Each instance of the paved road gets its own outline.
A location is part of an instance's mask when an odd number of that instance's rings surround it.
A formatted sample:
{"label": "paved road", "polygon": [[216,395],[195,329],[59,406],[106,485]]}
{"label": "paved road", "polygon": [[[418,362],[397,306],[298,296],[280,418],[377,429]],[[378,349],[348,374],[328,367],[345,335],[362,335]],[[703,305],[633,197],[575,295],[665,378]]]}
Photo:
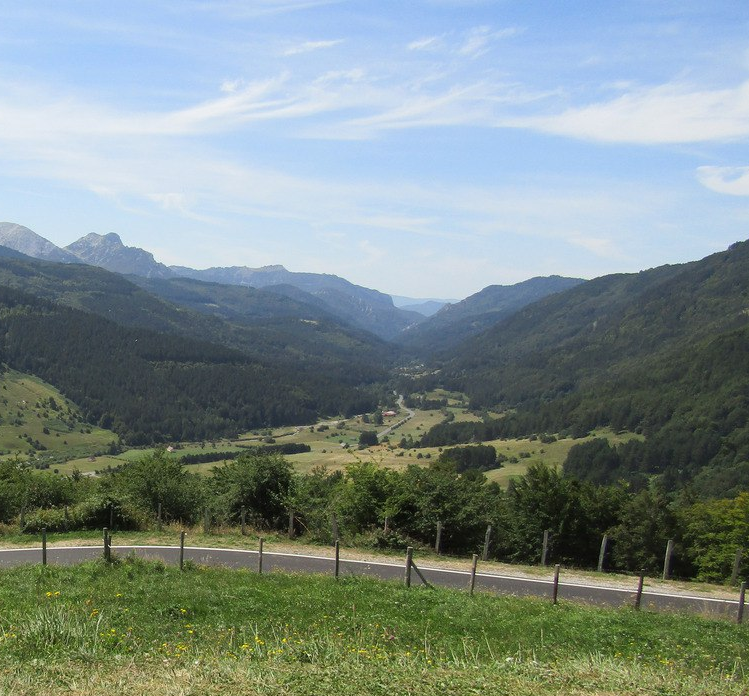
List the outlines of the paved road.
{"label": "paved road", "polygon": [[389,434],[395,429],[406,423],[409,420],[414,417],[415,411],[412,410],[404,405],[404,399],[403,395],[399,395],[397,402],[399,408],[403,409],[407,412],[407,416],[394,424],[386,428],[377,434],[379,440],[380,439]]}
{"label": "paved road", "polygon": [[[650,591],[645,590],[642,599],[642,607],[647,609],[693,612],[715,616],[735,617],[738,610],[738,600],[727,600]],[[637,581],[633,578],[631,590],[560,581],[558,599],[607,606],[633,605]],[[477,572],[475,590],[520,596],[538,596],[551,598],[553,584],[551,579],[530,579]],[[279,553],[264,551],[263,556],[263,572],[281,571],[286,572],[334,574],[334,558],[307,555]],[[218,565],[234,568],[258,569],[258,551],[185,546],[185,559],[199,564]],[[340,575],[363,575],[388,580],[404,580],[404,564],[348,560],[341,558],[340,563]],[[69,565],[101,557],[103,549],[99,546],[51,547],[46,551],[49,564]],[[471,572],[423,567],[421,571],[428,582],[436,586],[468,589]],[[171,564],[179,563],[179,548],[164,546],[112,546],[113,552],[122,555],[132,554],[144,558],[159,559]],[[42,559],[41,548],[0,550],[0,568],[29,563],[40,563]],[[412,584],[420,585],[418,575],[412,573]]]}

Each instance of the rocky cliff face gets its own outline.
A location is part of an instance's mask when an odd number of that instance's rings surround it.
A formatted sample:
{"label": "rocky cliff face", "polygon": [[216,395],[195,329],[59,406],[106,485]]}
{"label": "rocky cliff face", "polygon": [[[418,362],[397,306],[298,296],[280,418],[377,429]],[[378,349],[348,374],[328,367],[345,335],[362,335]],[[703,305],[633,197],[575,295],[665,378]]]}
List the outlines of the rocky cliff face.
{"label": "rocky cliff face", "polygon": [[92,233],[67,246],[66,250],[85,263],[105,268],[110,271],[128,275],[135,275],[150,278],[169,278],[174,276],[173,272],[166,266],[156,261],[151,253],[139,248],[125,246],[118,235],[114,233],[103,235]]}

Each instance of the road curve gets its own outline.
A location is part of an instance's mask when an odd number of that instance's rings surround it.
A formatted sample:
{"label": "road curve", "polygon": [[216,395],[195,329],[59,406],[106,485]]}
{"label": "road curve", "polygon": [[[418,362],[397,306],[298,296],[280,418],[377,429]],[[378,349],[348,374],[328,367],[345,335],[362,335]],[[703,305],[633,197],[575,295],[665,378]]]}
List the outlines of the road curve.
{"label": "road curve", "polygon": [[380,439],[389,434],[394,430],[404,424],[409,420],[414,417],[415,413],[416,412],[404,405],[404,395],[399,395],[397,402],[398,407],[403,409],[407,412],[407,416],[376,434],[379,440]]}
{"label": "road curve", "polygon": [[[739,601],[651,591],[645,590],[642,596],[642,608],[666,611],[678,611],[733,618],[737,615]],[[572,582],[559,581],[558,599],[610,607],[631,606],[634,602],[636,581],[634,578],[632,590]],[[476,573],[476,591],[519,596],[552,597],[552,579],[532,579],[485,573]],[[184,560],[199,564],[258,570],[258,550],[249,550],[185,546]],[[329,557],[263,551],[263,572],[280,571],[284,572],[333,574],[335,560]],[[405,564],[355,560],[340,558],[340,572],[341,576],[367,576],[387,580],[404,580]],[[57,565],[70,565],[102,557],[102,546],[54,547],[50,545],[47,549],[47,563]],[[157,559],[170,564],[179,564],[179,547],[150,545],[111,546],[114,553],[123,556],[131,554],[142,558]],[[435,586],[468,589],[471,572],[435,568],[424,566],[419,568],[426,581]],[[20,549],[0,549],[0,569],[30,563],[42,563],[42,548],[24,548]],[[418,575],[413,572],[412,579],[414,585],[421,584]]]}

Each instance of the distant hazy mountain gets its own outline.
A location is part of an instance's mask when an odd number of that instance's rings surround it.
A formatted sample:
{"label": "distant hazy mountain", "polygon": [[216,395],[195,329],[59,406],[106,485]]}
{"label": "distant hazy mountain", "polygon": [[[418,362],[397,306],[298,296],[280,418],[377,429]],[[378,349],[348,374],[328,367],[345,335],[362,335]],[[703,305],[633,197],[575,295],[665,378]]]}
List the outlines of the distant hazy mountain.
{"label": "distant hazy mountain", "polygon": [[291,272],[279,265],[259,268],[236,267],[199,270],[183,267],[168,267],[156,261],[151,253],[139,248],[125,246],[119,236],[113,233],[102,235],[91,233],[62,249],[25,227],[12,223],[0,223],[0,244],[37,259],[94,265],[125,275],[164,279],[182,277],[221,284],[270,289],[274,294],[283,295],[325,310],[337,319],[386,339],[391,339],[406,327],[424,319],[422,314],[402,310],[395,307],[389,296],[376,290],[361,287],[335,275]]}
{"label": "distant hazy mountain", "polygon": [[174,275],[166,265],[156,262],[151,253],[139,248],[125,246],[118,235],[114,233],[103,235],[92,233],[67,246],[66,250],[85,263],[101,267],[113,272],[142,276],[148,278],[168,278]]}
{"label": "distant hazy mountain", "polygon": [[399,343],[419,353],[435,354],[451,349],[469,337],[477,335],[530,304],[550,295],[569,289],[584,282],[580,279],[552,276],[533,278],[511,286],[492,285],[457,303],[446,305],[435,314],[424,321],[405,330],[397,339]]}
{"label": "distant hazy mountain", "polygon": [[408,311],[413,311],[428,317],[433,315],[446,305],[459,301],[455,299],[417,298],[391,295],[394,305],[399,308]]}
{"label": "distant hazy mountain", "polygon": [[51,242],[37,234],[28,228],[18,224],[7,222],[0,222],[0,244],[34,258],[51,261],[67,263],[81,263],[76,255],[58,247]]}
{"label": "distant hazy mountain", "polygon": [[[175,275],[224,284],[248,286],[270,290],[280,288],[279,294],[291,295],[287,289],[289,285],[321,301],[325,307],[339,318],[357,327],[369,331],[382,338],[391,339],[408,326],[424,319],[420,314],[399,309],[394,305],[390,296],[375,290],[356,285],[336,275],[292,272],[279,265],[258,268],[240,267],[211,268],[200,270],[174,266],[170,268]],[[293,299],[302,299],[297,294]]]}

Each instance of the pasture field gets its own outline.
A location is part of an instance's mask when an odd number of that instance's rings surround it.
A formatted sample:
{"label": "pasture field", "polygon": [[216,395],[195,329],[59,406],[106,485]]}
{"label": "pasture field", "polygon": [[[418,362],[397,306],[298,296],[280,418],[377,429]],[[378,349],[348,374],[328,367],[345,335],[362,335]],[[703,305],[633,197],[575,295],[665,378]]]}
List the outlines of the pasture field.
{"label": "pasture field", "polygon": [[113,693],[180,694],[358,695],[403,693],[436,694],[507,694],[543,696],[554,694],[670,694],[684,696],[736,696],[746,693],[749,681],[743,669],[749,655],[746,626],[696,617],[594,608],[537,600],[415,588],[368,579],[257,573],[189,565],[184,572],[156,563],[124,558],[110,565],[98,561],[75,567],[24,567],[0,571],[0,605],[4,609],[0,635],[0,693],[94,696]]}
{"label": "pasture field", "polygon": [[[403,411],[394,417],[385,417],[382,426],[364,422],[361,417],[327,420],[314,425],[258,430],[246,433],[235,440],[219,440],[200,443],[182,443],[169,455],[175,458],[188,454],[241,451],[248,446],[268,444],[302,443],[311,447],[310,452],[285,455],[299,473],[308,473],[316,466],[323,466],[330,471],[344,470],[346,466],[357,461],[371,461],[380,466],[400,471],[410,464],[426,465],[438,457],[443,448],[436,447],[403,449],[397,446],[401,439],[411,437],[416,439],[445,417],[441,410],[415,410],[414,416],[389,434],[387,440],[376,446],[358,450],[359,435],[364,431],[373,430],[380,432],[402,420],[407,414]],[[576,439],[567,438],[544,443],[537,439],[496,440],[485,443],[494,446],[498,453],[508,458],[500,468],[487,472],[487,477],[505,487],[512,478],[522,476],[532,462],[540,462],[561,468],[571,446],[596,437],[604,437],[614,444],[638,436],[631,433],[618,434],[602,428],[586,438]],[[87,473],[135,460],[153,452],[153,448],[128,450],[116,455],[97,456],[93,462],[89,457],[72,458],[68,461],[54,466],[60,474],[69,474],[76,470]],[[448,406],[458,420],[479,420],[478,416],[459,406]],[[222,461],[190,465],[190,471],[207,475]],[[434,398],[446,398],[441,393],[433,393]]]}
{"label": "pasture field", "polygon": [[[153,452],[154,448],[129,449],[117,454],[102,454],[118,439],[115,433],[85,423],[78,408],[49,385],[34,377],[9,370],[0,379],[0,457],[19,456],[32,462],[44,464],[63,476],[77,472],[88,474],[138,459]],[[331,471],[340,470],[358,460],[372,461],[380,466],[400,470],[413,463],[425,465],[440,455],[441,448],[404,449],[397,446],[403,438],[416,440],[445,417],[442,410],[414,410],[414,416],[401,423],[409,413],[403,408],[397,416],[383,418],[383,425],[376,425],[360,417],[325,420],[315,424],[256,430],[242,434],[235,440],[218,440],[195,443],[173,443],[176,449],[169,455],[177,459],[183,455],[215,452],[236,452],[253,445],[295,443],[308,444],[312,451],[286,456],[300,473],[308,473],[313,467],[322,465]],[[585,440],[562,439],[546,444],[531,439],[499,440],[488,442],[507,458],[502,467],[487,473],[488,478],[505,487],[513,477],[521,476],[533,461],[561,467],[570,447]],[[447,409],[456,421],[478,421],[482,417],[466,409],[464,395],[437,390],[426,395],[430,399],[447,399]],[[381,432],[392,427],[392,431],[376,446],[358,450],[359,435],[366,430]],[[589,437],[605,437],[613,443],[637,436],[631,434],[618,435],[602,429]],[[222,461],[190,465],[191,471],[207,475]]]}
{"label": "pasture field", "polygon": [[115,433],[87,424],[76,406],[55,389],[38,378],[7,369],[0,377],[0,456],[6,457],[20,455],[36,461],[54,463],[70,458],[82,457],[107,448],[108,444],[119,439]]}

